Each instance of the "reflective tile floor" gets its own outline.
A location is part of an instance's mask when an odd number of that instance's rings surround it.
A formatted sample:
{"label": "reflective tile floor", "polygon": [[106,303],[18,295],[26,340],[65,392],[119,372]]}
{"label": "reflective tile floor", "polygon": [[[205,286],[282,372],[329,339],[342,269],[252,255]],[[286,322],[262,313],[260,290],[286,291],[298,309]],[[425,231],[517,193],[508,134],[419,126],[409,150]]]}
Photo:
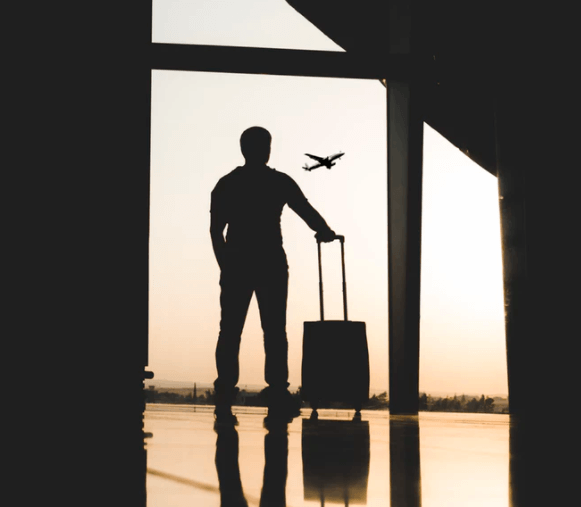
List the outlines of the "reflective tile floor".
{"label": "reflective tile floor", "polygon": [[363,411],[361,421],[353,420],[354,411],[319,410],[319,421],[310,420],[310,409],[303,409],[302,415],[287,425],[265,426],[266,409],[234,407],[240,424],[235,427],[215,428],[211,407],[168,405],[148,405],[145,414],[145,431],[151,434],[146,440],[147,462],[146,490],[148,507],[289,506],[355,505],[404,507],[477,506],[498,507],[517,506],[509,452],[510,420],[508,415],[450,413],[422,413],[418,416],[390,416],[388,412]]}

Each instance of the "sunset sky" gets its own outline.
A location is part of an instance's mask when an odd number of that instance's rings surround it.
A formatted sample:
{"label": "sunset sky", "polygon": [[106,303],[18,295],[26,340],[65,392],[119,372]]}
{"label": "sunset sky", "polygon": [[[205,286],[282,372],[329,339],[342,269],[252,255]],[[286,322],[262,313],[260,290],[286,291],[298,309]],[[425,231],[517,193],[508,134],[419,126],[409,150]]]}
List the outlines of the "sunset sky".
{"label": "sunset sky", "polygon": [[[387,257],[386,90],[378,81],[187,72],[154,71],[152,86],[151,217],[150,242],[150,369],[157,379],[212,382],[216,375],[214,354],[219,325],[219,272],[210,243],[210,193],[219,178],[244,162],[239,147],[239,136],[248,126],[259,125],[269,129],[273,138],[270,166],[291,176],[335,231],[345,236],[349,318],[367,323],[372,387],[383,391],[388,389]],[[502,288],[502,274],[497,180],[425,125],[422,266],[420,390],[430,393],[507,394]],[[282,0],[200,0],[196,1],[154,0],[153,42],[251,46],[342,51]],[[283,239],[290,266],[288,321],[290,383],[299,386],[303,322],[319,319],[316,244],[311,230],[287,207],[282,214]],[[257,305],[253,298],[242,337],[240,385],[263,385],[264,354]],[[324,271],[327,317],[342,319],[339,244],[324,245]],[[302,171],[307,152],[324,156],[340,151],[347,153],[331,171],[323,168],[310,172]]]}

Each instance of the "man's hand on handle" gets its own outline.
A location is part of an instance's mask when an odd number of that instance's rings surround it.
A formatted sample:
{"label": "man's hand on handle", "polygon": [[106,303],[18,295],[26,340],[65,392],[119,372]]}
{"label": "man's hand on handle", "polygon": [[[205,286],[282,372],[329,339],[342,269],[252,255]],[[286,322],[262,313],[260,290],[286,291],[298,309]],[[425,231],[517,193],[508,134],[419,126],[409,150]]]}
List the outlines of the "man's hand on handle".
{"label": "man's hand on handle", "polygon": [[334,241],[337,237],[336,233],[333,230],[329,229],[325,231],[316,232],[318,233],[315,236],[318,242],[330,242]]}

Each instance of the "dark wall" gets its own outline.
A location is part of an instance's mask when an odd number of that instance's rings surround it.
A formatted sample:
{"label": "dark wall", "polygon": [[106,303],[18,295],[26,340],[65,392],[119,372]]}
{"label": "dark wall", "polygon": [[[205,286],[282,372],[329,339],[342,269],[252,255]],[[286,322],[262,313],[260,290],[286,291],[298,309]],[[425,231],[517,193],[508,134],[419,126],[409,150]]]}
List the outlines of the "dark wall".
{"label": "dark wall", "polygon": [[[144,457],[140,415],[142,374],[146,360],[147,333],[149,154],[149,67],[147,56],[150,34],[151,5],[147,1],[137,3],[54,5],[45,11],[34,9],[34,27],[27,26],[18,38],[33,42],[34,60],[25,60],[31,71],[21,103],[31,106],[24,114],[28,126],[27,150],[20,153],[31,187],[35,188],[33,226],[25,230],[34,262],[23,266],[26,270],[38,267],[38,276],[25,286],[39,306],[28,309],[28,318],[43,328],[30,337],[27,357],[41,356],[42,370],[27,368],[21,376],[35,378],[35,384],[50,383],[53,394],[45,411],[38,409],[35,433],[40,432],[58,461],[42,470],[41,477],[50,477],[51,489],[44,492],[44,501],[74,499],[76,503],[97,500],[106,505],[142,505]],[[42,446],[34,454],[47,455]],[[26,457],[32,466],[35,458]]]}

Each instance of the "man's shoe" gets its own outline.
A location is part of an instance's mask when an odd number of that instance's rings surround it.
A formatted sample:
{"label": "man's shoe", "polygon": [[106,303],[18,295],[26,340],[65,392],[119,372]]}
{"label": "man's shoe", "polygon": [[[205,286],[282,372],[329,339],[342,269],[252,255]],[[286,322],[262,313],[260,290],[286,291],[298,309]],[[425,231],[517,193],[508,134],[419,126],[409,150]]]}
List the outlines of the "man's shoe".
{"label": "man's shoe", "polygon": [[214,403],[216,407],[231,407],[235,402],[237,396],[239,392],[239,388],[235,387],[230,387],[216,386],[214,393]]}
{"label": "man's shoe", "polygon": [[277,393],[273,392],[269,393],[268,414],[268,419],[274,419],[272,418],[287,420],[289,423],[295,417],[300,416],[300,403],[292,396],[288,390]]}

